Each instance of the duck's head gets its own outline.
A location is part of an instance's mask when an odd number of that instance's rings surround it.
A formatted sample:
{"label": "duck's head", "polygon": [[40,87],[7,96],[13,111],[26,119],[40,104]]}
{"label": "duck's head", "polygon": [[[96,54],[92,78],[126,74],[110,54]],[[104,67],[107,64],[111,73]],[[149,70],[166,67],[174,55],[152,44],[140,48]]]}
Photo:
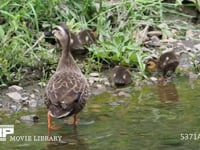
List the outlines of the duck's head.
{"label": "duck's head", "polygon": [[80,41],[83,46],[93,44],[91,43],[95,43],[97,35],[96,34],[96,29],[95,31],[88,29],[84,29],[86,30],[83,30],[78,33],[78,37]]}
{"label": "duck's head", "polygon": [[61,23],[61,24],[56,26],[53,30],[52,32],[55,37],[57,42],[59,45],[60,46],[63,48],[69,46],[70,44],[70,32],[68,28],[65,23]]}
{"label": "duck's head", "polygon": [[115,66],[112,71],[112,80],[115,85],[115,86],[119,87],[121,86],[125,86],[131,83],[132,81],[132,76],[130,71],[128,70],[130,69],[123,66]]}
{"label": "duck's head", "polygon": [[150,58],[152,59],[148,59],[145,63],[146,65],[146,69],[150,70],[154,70],[158,68],[158,59],[156,58]]}

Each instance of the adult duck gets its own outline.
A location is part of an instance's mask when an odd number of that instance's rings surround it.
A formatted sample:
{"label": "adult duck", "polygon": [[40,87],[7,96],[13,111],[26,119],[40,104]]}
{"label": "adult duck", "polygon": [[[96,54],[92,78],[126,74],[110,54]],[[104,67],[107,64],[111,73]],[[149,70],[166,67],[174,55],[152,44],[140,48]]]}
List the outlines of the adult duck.
{"label": "adult duck", "polygon": [[47,107],[48,111],[48,128],[53,129],[57,129],[57,127],[53,125],[51,121],[51,117],[54,117],[59,119],[62,118],[68,117],[74,115],[73,125],[77,124],[77,115],[84,107],[88,98],[88,91],[89,87],[87,81],[85,77],[76,63],[70,51],[70,42],[71,38],[70,32],[66,25],[63,23],[57,26],[56,26],[52,32],[55,37],[57,42],[61,48],[62,50],[62,54],[57,67],[56,71],[53,75],[48,82],[45,92],[45,103]]}

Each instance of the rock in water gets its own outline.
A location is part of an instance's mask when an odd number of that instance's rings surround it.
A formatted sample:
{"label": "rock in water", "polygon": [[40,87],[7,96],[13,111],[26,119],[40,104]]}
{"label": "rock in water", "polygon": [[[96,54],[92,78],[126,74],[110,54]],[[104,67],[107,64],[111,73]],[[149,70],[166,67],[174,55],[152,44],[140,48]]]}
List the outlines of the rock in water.
{"label": "rock in water", "polygon": [[13,100],[19,102],[22,98],[21,94],[17,92],[9,92],[11,93],[7,93],[5,94]]}
{"label": "rock in water", "polygon": [[7,88],[10,90],[8,91],[15,92],[23,90],[23,87],[17,86],[18,85],[13,85]]}
{"label": "rock in water", "polygon": [[38,122],[39,118],[37,115],[34,114],[32,115],[21,116],[20,119],[20,120],[25,121],[29,121]]}

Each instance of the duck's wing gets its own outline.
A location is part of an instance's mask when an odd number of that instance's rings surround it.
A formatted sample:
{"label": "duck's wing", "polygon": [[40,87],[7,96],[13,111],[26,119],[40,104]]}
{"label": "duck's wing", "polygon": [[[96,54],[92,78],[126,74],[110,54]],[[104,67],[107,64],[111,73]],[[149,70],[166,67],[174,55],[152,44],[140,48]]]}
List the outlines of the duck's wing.
{"label": "duck's wing", "polygon": [[72,103],[80,100],[81,102],[81,95],[83,94],[87,95],[88,86],[85,78],[83,78],[83,76],[79,74],[65,73],[60,73],[56,74],[50,79],[46,89],[46,95],[50,102],[55,105],[61,104],[64,105],[68,105]]}

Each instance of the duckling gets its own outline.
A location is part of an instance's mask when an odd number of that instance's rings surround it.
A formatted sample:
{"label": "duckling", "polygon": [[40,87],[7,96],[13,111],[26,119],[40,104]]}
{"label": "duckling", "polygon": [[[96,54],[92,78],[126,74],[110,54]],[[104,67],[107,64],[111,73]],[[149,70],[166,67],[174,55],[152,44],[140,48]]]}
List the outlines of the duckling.
{"label": "duckling", "polygon": [[153,58],[148,60],[146,64],[146,68],[150,70],[157,70],[162,72],[163,77],[166,77],[167,73],[171,71],[173,73],[174,73],[179,63],[179,62],[176,55],[173,51],[167,51],[163,52],[159,58]]}
{"label": "duckling", "polygon": [[45,90],[45,103],[47,107],[48,111],[48,128],[51,129],[58,129],[58,127],[54,126],[51,122],[51,117],[54,117],[59,119],[62,118],[68,117],[74,115],[73,125],[77,125],[77,115],[84,107],[87,101],[88,97],[88,92],[89,88],[88,83],[85,77],[76,63],[70,51],[71,48],[70,43],[71,37],[70,32],[66,25],[62,22],[61,24],[55,27],[52,32],[55,37],[57,42],[61,48],[62,50],[62,54],[55,72],[48,82],[47,86]]}
{"label": "duckling", "polygon": [[78,38],[77,34],[71,32],[71,38],[70,42],[71,46],[71,49],[75,50],[79,49],[77,50],[80,50],[84,49],[83,46]]}
{"label": "duckling", "polygon": [[83,30],[78,33],[78,37],[80,41],[83,46],[87,46],[90,45],[95,42],[96,38],[96,32],[89,29],[84,29],[86,30]]}
{"label": "duckling", "polygon": [[125,86],[131,83],[132,81],[131,77],[132,77],[131,73],[128,68],[127,68],[123,66],[115,66],[112,71],[112,75],[111,77],[112,81],[115,85],[115,86],[119,87],[121,86]]}

